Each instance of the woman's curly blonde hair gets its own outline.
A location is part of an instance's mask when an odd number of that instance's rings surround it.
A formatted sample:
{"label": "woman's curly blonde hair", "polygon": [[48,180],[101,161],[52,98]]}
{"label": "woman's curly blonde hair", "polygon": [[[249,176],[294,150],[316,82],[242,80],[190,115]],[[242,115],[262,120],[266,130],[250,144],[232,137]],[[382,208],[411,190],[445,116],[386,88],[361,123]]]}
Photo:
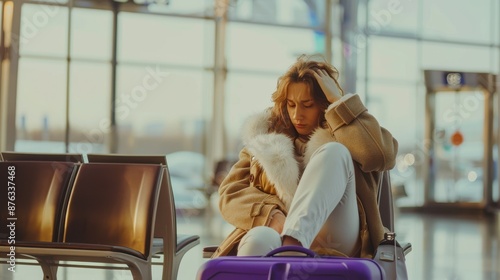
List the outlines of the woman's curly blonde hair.
{"label": "woman's curly blonde hair", "polygon": [[[314,70],[324,70],[333,78],[343,96],[343,91],[337,80],[339,75],[338,70],[333,66],[324,60],[320,61],[314,56],[301,55],[297,60],[288,70],[285,74],[280,77],[277,82],[277,89],[272,95],[272,99],[274,106],[270,108],[271,112],[270,129],[273,131],[286,134],[292,138],[296,138],[298,134],[291,122],[287,109],[287,95],[289,85],[293,83],[305,83],[309,88],[314,100],[324,111],[330,104],[314,76]],[[320,123],[321,127],[326,127],[326,121],[324,115],[320,115]]]}

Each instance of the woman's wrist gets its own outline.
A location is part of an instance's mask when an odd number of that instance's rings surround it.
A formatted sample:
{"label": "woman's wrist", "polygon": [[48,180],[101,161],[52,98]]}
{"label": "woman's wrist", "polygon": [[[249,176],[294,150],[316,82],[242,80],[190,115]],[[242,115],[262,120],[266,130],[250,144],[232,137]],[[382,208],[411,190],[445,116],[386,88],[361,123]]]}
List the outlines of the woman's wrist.
{"label": "woman's wrist", "polygon": [[283,212],[277,209],[275,209],[271,211],[267,225],[268,227],[272,228],[281,234],[286,217],[283,213]]}
{"label": "woman's wrist", "polygon": [[290,236],[286,235],[282,238],[282,245],[285,246],[293,245],[294,246],[302,246],[301,242],[294,238]]}

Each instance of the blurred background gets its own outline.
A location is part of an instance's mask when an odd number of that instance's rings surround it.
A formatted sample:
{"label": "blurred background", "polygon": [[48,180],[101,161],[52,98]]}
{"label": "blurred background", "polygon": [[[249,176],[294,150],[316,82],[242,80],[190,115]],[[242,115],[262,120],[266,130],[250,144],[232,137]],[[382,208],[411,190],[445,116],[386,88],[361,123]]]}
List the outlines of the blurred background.
{"label": "blurred background", "polygon": [[[432,104],[426,101],[430,90],[426,88],[424,70],[435,70],[498,74],[500,66],[500,2],[495,0],[418,0],[364,0],[352,1],[330,0],[172,0],[112,1],[54,0],[50,1],[2,1],[1,129],[0,148],[4,151],[150,154],[174,154],[171,165],[191,163],[197,189],[212,179],[217,161],[234,160],[240,148],[239,129],[246,117],[271,105],[270,97],[276,86],[277,78],[302,54],[320,54],[339,68],[341,84],[347,92],[356,92],[362,97],[369,110],[400,141],[398,164],[393,176],[405,198],[398,202],[407,206],[420,206],[430,199],[424,189],[429,160],[445,161],[435,167],[447,174],[434,179],[444,186],[433,191],[433,200],[449,202],[458,200],[481,201],[484,195],[483,162],[485,145],[491,150],[493,175],[498,157],[498,104],[496,96],[487,101],[493,105],[491,143],[486,143],[484,132],[486,98],[481,88],[436,94]],[[465,142],[459,146],[452,145],[449,139],[456,130],[464,134]],[[495,175],[488,183],[496,185],[493,199],[498,202],[498,181]],[[435,108],[434,116],[426,120],[427,107]],[[431,134],[426,135],[427,126],[433,126]],[[187,157],[192,159],[181,160],[178,153]],[[464,189],[463,184],[478,185]]]}
{"label": "blurred background", "polygon": [[190,222],[216,207],[216,186],[240,151],[240,126],[249,115],[270,106],[277,80],[301,54],[320,54],[340,70],[340,84],[346,92],[358,93],[369,110],[400,142],[397,166],[391,171],[397,210],[496,213],[500,206],[498,174],[499,118],[500,103],[497,92],[500,63],[500,1],[494,0],[113,0],[43,0],[24,1],[1,1],[0,151],[75,153],[166,154],[171,172],[176,202],[180,213],[189,213]]}

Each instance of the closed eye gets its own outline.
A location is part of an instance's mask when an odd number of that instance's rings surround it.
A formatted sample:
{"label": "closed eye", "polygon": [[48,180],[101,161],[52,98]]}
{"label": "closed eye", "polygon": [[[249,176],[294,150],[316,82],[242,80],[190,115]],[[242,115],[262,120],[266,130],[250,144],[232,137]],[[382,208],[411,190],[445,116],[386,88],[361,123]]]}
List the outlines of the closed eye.
{"label": "closed eye", "polygon": [[303,102],[303,106],[306,108],[310,108],[314,106],[314,102],[312,101],[305,101],[307,102]]}

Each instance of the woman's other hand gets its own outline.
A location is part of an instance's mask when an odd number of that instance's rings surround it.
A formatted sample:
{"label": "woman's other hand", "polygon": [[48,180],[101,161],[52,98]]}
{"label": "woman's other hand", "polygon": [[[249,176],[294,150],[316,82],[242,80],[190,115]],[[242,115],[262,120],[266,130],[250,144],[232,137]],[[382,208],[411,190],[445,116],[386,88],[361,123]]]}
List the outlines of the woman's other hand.
{"label": "woman's other hand", "polygon": [[285,222],[286,216],[279,210],[272,214],[270,221],[268,225],[268,227],[272,228],[278,232],[280,235],[283,230],[283,227]]}

